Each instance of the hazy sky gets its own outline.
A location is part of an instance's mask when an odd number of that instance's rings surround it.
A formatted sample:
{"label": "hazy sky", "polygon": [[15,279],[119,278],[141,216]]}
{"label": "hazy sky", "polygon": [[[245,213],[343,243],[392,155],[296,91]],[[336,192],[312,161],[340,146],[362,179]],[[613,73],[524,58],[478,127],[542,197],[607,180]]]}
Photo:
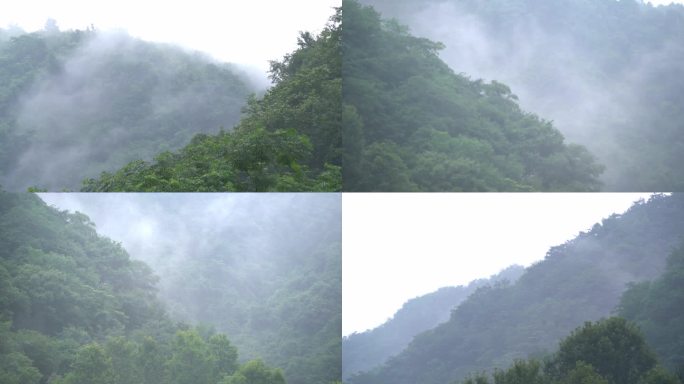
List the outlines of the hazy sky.
{"label": "hazy sky", "polygon": [[635,201],[649,194],[558,194],[554,193],[536,194],[459,194],[343,194],[343,335],[358,332],[378,326],[394,314],[408,299],[434,291],[440,287],[466,284],[475,279],[489,276],[512,264],[528,265],[543,258],[550,247],[561,244],[613,213],[622,213]]}
{"label": "hazy sky", "polygon": [[684,0],[646,0],[643,2],[648,3],[650,3],[654,5],[667,5],[671,3],[673,3],[684,4]]}
{"label": "hazy sky", "polygon": [[296,48],[296,40],[299,31],[320,32],[334,11],[333,7],[341,6],[341,0],[231,0],[217,1],[205,0],[183,1],[132,0],[104,1],[69,0],[54,1],[44,0],[5,1],[0,14],[0,28],[15,24],[28,31],[43,29],[47,18],[54,18],[61,29],[84,29],[93,23],[97,29],[125,29],[132,35],[149,41],[173,42],[188,48],[205,52],[222,61],[258,66],[264,71],[268,69],[268,60],[278,59]]}

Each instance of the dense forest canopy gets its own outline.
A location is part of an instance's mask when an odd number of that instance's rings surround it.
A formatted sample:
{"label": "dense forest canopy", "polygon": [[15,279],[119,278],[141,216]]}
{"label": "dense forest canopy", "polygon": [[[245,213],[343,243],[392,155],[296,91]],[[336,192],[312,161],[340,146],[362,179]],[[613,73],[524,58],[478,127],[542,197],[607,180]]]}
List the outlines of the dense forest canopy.
{"label": "dense forest canopy", "polygon": [[[573,383],[592,384],[680,384],[682,380],[659,365],[655,355],[644,339],[642,334],[636,326],[619,317],[614,317],[594,322],[587,322],[560,342],[557,351],[542,361],[538,359],[517,360],[507,369],[496,369],[491,376],[494,384],[569,384]],[[488,375],[480,373],[463,380],[462,384],[490,384]]]}
{"label": "dense forest canopy", "polygon": [[216,133],[222,128],[231,129],[239,120],[249,94],[256,90],[236,66],[216,62],[198,53],[187,52],[174,46],[145,42],[131,37],[122,32],[101,32],[93,29],[65,31],[52,29],[31,33],[20,33],[16,31],[0,31],[0,181],[7,190],[23,190],[34,185],[52,190],[78,189],[83,179],[95,176],[103,171],[116,169],[135,159],[151,160],[158,152],[178,149],[188,144],[193,136],[199,133]]}
{"label": "dense forest canopy", "polygon": [[49,207],[34,194],[11,194],[2,192],[0,196],[0,344],[0,382],[10,384],[128,384],[132,383],[215,384],[285,384],[285,378],[281,370],[269,367],[258,359],[240,364],[237,350],[225,335],[203,326],[193,327],[173,321],[157,298],[156,279],[149,267],[141,261],[132,260],[120,244],[98,234],[92,221],[85,214],[62,211]]}
{"label": "dense forest canopy", "polygon": [[679,191],[684,187],[684,176],[681,166],[684,141],[684,108],[679,100],[684,87],[684,5],[656,6],[636,0],[492,0],[362,0],[364,4],[371,5],[388,17],[392,17],[409,26],[415,35],[442,42],[446,46],[438,55],[456,72],[462,72],[474,77],[502,81],[511,86],[525,109],[554,121],[554,125],[570,140],[586,146],[606,168],[602,178],[605,190],[628,191]]}
{"label": "dense forest canopy", "polygon": [[[408,347],[384,364],[366,372],[350,377],[347,382],[357,384],[382,383],[446,383],[464,379],[471,374],[496,368],[504,369],[517,359],[543,356],[553,351],[558,342],[574,329],[587,321],[595,321],[614,313],[628,285],[658,278],[665,271],[670,271],[677,262],[672,261],[668,267],[666,261],[672,250],[680,244],[684,231],[684,196],[679,194],[669,195],[655,195],[646,202],[637,203],[622,215],[613,215],[591,229],[562,245],[550,249],[544,260],[529,267],[515,284],[498,284],[481,288],[471,295],[453,311],[448,321],[415,337]],[[680,296],[675,289],[660,305],[665,313],[676,315]],[[671,345],[659,345],[654,342],[653,349],[657,351],[678,350]],[[633,300],[642,300],[648,291],[639,288]],[[670,367],[669,358],[677,354],[663,354],[662,362]],[[634,318],[643,318],[646,324],[648,316],[634,314]],[[670,288],[679,280],[670,276]],[[645,328],[648,342],[652,334]],[[663,283],[654,283],[656,287]]]}
{"label": "dense forest canopy", "polygon": [[299,48],[280,61],[272,61],[270,74],[274,84],[261,99],[249,99],[243,118],[232,132],[223,131],[216,135],[196,135],[186,147],[174,152],[159,153],[152,162],[133,161],[114,173],[103,172],[99,178],[84,181],[82,191],[338,191],[341,187],[342,140],[341,135],[341,104],[340,9],[317,37],[305,31],[298,39]]}
{"label": "dense forest canopy", "polygon": [[675,370],[684,378],[684,289],[684,245],[682,245],[669,256],[666,272],[655,280],[634,284],[624,294],[621,300],[618,313],[625,318],[632,321],[640,327],[647,341],[667,368]]}
{"label": "dense forest canopy", "polygon": [[44,199],[54,205],[84,212],[98,224],[99,231],[122,242],[133,259],[142,260],[159,275],[158,296],[167,307],[172,317],[193,324],[204,324],[226,334],[240,352],[240,360],[261,358],[267,365],[280,367],[289,384],[327,383],[339,380],[341,355],[341,222],[341,197],[337,194],[40,194]]}
{"label": "dense forest canopy", "polygon": [[342,377],[344,381],[352,374],[367,370],[383,363],[392,356],[402,351],[416,335],[432,328],[449,319],[450,312],[455,308],[479,287],[505,280],[514,283],[525,270],[520,266],[512,266],[489,278],[475,280],[465,286],[443,287],[435,292],[408,300],[391,318],[378,327],[361,333],[354,333],[342,339]]}
{"label": "dense forest canopy", "polygon": [[344,0],[342,57],[343,85],[344,189],[351,191],[590,191],[600,188],[598,176],[603,169],[584,147],[566,143],[563,136],[551,123],[521,109],[514,94],[508,86],[496,81],[487,83],[455,73],[438,55],[444,44],[411,35],[407,28],[393,20],[385,20],[372,8],[363,6],[355,0]]}

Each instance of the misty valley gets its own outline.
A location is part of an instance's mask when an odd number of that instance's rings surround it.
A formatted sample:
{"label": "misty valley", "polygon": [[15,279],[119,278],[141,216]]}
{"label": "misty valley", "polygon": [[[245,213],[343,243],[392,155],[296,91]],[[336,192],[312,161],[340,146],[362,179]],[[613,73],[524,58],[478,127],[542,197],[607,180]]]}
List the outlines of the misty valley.
{"label": "misty valley", "polygon": [[684,107],[680,99],[684,89],[684,5],[656,6],[637,0],[344,0],[342,40],[344,151],[343,183],[345,191],[678,191],[683,189]]}
{"label": "misty valley", "polygon": [[[287,384],[337,383],[340,377],[341,337],[340,195],[335,194],[299,195],[283,194],[249,195],[157,194],[14,194],[4,192],[0,194],[0,382],[4,384],[119,384],[142,383],[213,384]],[[75,213],[57,207],[79,208]]]}
{"label": "misty valley", "polygon": [[218,62],[207,55],[166,44],[147,42],[117,31],[100,31],[93,27],[83,30],[60,31],[55,20],[48,21],[43,31],[27,33],[17,27],[0,30],[0,184],[7,191],[45,191],[334,191],[340,188],[340,124],[339,15],[334,15],[320,34],[300,33],[297,50],[271,62],[270,86],[259,80],[253,68]]}
{"label": "misty valley", "polygon": [[347,335],[342,340],[343,381],[350,384],[411,383],[435,384],[602,383],[618,384],[639,383],[684,383],[684,210],[684,195],[656,195],[638,202],[622,214],[614,214],[568,241],[549,249],[544,259],[528,267],[512,266],[489,278],[476,280],[465,286],[445,287],[433,293],[411,299],[380,327]]}
{"label": "misty valley", "polygon": [[27,33],[15,26],[0,30],[0,185],[11,191],[223,191],[675,191],[684,188],[682,168],[684,141],[684,109],[679,99],[684,87],[684,5],[656,6],[636,0],[361,0],[343,0],[319,33],[300,32],[295,50],[270,62],[270,85],[255,80],[254,69],[225,63],[172,45],[148,42],[117,32],[89,29],[61,31],[54,20],[39,31]]}

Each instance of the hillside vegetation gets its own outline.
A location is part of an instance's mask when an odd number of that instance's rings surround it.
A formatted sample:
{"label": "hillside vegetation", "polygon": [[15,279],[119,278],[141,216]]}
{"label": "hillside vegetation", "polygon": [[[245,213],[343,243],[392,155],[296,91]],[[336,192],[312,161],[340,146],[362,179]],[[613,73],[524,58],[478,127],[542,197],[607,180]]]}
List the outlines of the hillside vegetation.
{"label": "hillside vegetation", "polygon": [[393,20],[385,20],[372,8],[363,6],[354,0],[344,0],[342,49],[344,165],[343,169],[344,191],[594,191],[601,187],[598,177],[603,169],[583,146],[568,143],[552,123],[521,109],[512,90],[499,81],[483,82],[457,73],[438,57],[443,44],[412,35],[407,28]]}
{"label": "hillside vegetation", "polygon": [[684,108],[679,100],[684,88],[684,5],[656,6],[637,0],[491,0],[363,0],[365,4],[372,5],[387,17],[392,17],[409,26],[415,35],[442,42],[446,47],[439,55],[455,72],[463,72],[474,77],[504,82],[512,87],[524,109],[554,121],[554,125],[570,140],[587,147],[606,168],[601,178],[604,190],[627,191],[679,191],[684,189],[684,172],[681,167],[684,141]]}
{"label": "hillside vegetation", "polygon": [[[515,284],[500,284],[479,289],[453,311],[448,321],[415,337],[406,349],[383,365],[368,372],[351,377],[347,382],[356,384],[377,383],[447,383],[465,378],[470,374],[497,368],[504,369],[516,360],[544,356],[555,350],[557,343],[574,329],[589,321],[596,321],[614,313],[628,285],[658,278],[666,270],[666,261],[672,250],[679,245],[684,233],[684,196],[676,194],[669,196],[656,195],[647,202],[637,203],[622,215],[613,215],[591,229],[564,244],[551,249],[544,260],[528,268]],[[675,291],[664,299],[673,313],[679,293]],[[662,347],[654,342],[653,348],[660,351]],[[666,353],[662,361],[670,365]]]}
{"label": "hillside vegetation", "polygon": [[78,384],[82,383],[97,384],[163,383],[182,384],[234,384],[243,383],[285,384],[282,372],[256,360],[239,364],[237,350],[226,336],[205,328],[194,328],[171,320],[156,296],[156,280],[147,264],[131,260],[118,243],[98,235],[92,222],[84,214],[73,214],[48,207],[34,194],[10,194],[2,192],[0,196],[0,344],[0,382],[8,384]]}
{"label": "hillside vegetation", "polygon": [[505,280],[514,283],[525,270],[520,266],[512,266],[489,278],[475,280],[465,286],[444,287],[432,293],[409,300],[395,313],[393,317],[378,327],[361,333],[354,333],[343,338],[342,343],[343,361],[342,359],[343,379],[345,380],[352,374],[370,369],[383,363],[392,356],[397,354],[403,350],[415,336],[448,320],[451,313],[454,309],[479,287]]}
{"label": "hillside vegetation", "polygon": [[215,135],[197,135],[182,150],[159,153],[152,162],[142,160],[131,162],[116,172],[104,172],[99,177],[85,180],[81,190],[95,192],[116,191],[338,191],[341,187],[341,124],[340,9],[318,36],[303,32],[298,39],[299,48],[281,60],[271,63],[271,78],[275,83],[261,99],[251,98],[245,110],[245,115],[233,131],[223,131]]}
{"label": "hillside vegetation", "polygon": [[211,327],[225,334],[240,352],[239,362],[261,358],[266,365],[280,367],[288,384],[329,383],[339,380],[341,355],[341,198],[339,194],[174,194],[99,194],[40,194],[43,199],[57,206],[87,213],[99,226],[101,232],[122,242],[133,259],[144,261],[158,276],[158,299],[165,304],[171,318],[200,327]]}
{"label": "hillside vegetation", "polygon": [[61,31],[53,30],[16,35],[0,41],[0,182],[5,189],[20,191],[32,186],[53,190],[78,189],[84,178],[96,176],[103,171],[116,169],[135,159],[150,160],[155,154],[167,150],[176,150],[188,144],[193,136],[200,133],[216,133],[222,128],[231,129],[239,120],[249,94],[255,91],[236,67],[216,62],[197,53],[186,52],[174,46],[145,42],[121,33],[90,30]]}

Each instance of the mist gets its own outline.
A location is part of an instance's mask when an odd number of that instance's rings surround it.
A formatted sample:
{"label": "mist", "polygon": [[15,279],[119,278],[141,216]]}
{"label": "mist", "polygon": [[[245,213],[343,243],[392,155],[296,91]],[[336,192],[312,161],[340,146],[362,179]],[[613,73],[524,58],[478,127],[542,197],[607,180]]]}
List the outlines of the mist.
{"label": "mist", "polygon": [[265,90],[265,82],[253,68],[241,68],[218,62],[203,54],[183,50],[174,46],[148,43],[132,38],[123,32],[70,32],[63,35],[45,37],[48,44],[62,44],[59,39],[73,38],[77,44],[75,49],[65,48],[69,56],[58,59],[46,73],[37,76],[32,85],[20,95],[14,110],[14,135],[29,137],[28,142],[0,182],[9,190],[22,190],[35,185],[52,190],[77,189],[84,178],[97,176],[101,171],[112,171],[135,159],[150,160],[159,152],[178,149],[186,145],[195,133],[217,133],[222,127],[228,130],[238,123],[248,94]]}
{"label": "mist", "polygon": [[[640,24],[648,23],[650,27],[640,26],[628,31],[615,30],[626,23],[630,4],[621,9],[617,2],[600,1],[598,8],[616,19],[606,21],[595,15],[577,14],[579,6],[572,8],[571,2],[555,1],[526,10],[527,3],[493,3],[489,7],[468,2],[442,0],[402,3],[396,6],[391,1],[363,0],[365,4],[372,5],[386,18],[394,17],[409,26],[412,34],[442,42],[447,46],[439,55],[456,73],[462,73],[470,77],[505,82],[518,97],[522,108],[554,123],[568,141],[586,146],[606,168],[602,176],[604,190],[631,191],[644,191],[676,189],[666,177],[656,180],[663,168],[674,166],[673,160],[662,154],[665,143],[682,140],[658,131],[679,123],[672,121],[661,122],[663,116],[678,110],[676,106],[667,106],[669,90],[678,86],[682,75],[680,63],[684,55],[684,31],[675,20],[682,20],[684,7],[677,5],[656,8],[649,4],[632,4],[643,18]],[[647,174],[649,181],[635,182],[639,175]]]}
{"label": "mist", "polygon": [[[115,194],[39,194],[43,200],[61,210],[79,211],[89,216],[99,233],[121,243],[132,258],[147,263],[159,278],[159,296],[166,304],[173,318],[193,324],[209,325],[226,334],[240,351],[240,360],[259,358],[284,369],[289,383],[305,383],[301,376],[334,375],[339,365],[339,347],[330,341],[341,339],[340,194]],[[337,358],[336,368],[320,361],[336,354]],[[296,351],[290,349],[297,343],[302,343]]]}
{"label": "mist", "polygon": [[[626,292],[650,286],[641,282],[653,280],[673,269],[673,254],[681,252],[684,208],[684,196],[656,194],[602,219],[574,236],[547,248],[543,258],[526,267],[518,279],[509,279],[510,283],[481,285],[472,291],[448,297],[446,289],[410,300],[404,296],[405,305],[390,320],[370,331],[351,334],[343,339],[343,363],[344,381],[353,384],[376,383],[429,383],[462,382],[469,376],[481,372],[507,368],[514,360],[551,356],[561,340],[582,324],[612,316],[625,316],[621,304]],[[454,274],[473,264],[483,263],[485,257],[477,254],[490,243],[499,243],[502,247],[500,254],[512,261],[521,258],[516,243],[530,243],[549,236],[541,230],[531,229],[513,239],[507,238],[514,226],[522,227],[537,219],[531,209],[528,214],[514,215],[517,221],[504,230],[498,230],[492,225],[481,230],[486,236],[468,252],[459,252],[447,263],[437,266]],[[429,257],[424,252],[403,256],[393,252],[392,260],[411,257],[425,264]],[[344,317],[363,317],[367,311],[351,310],[345,305]],[[511,213],[492,204],[491,210],[497,213],[504,222]],[[407,285],[421,278],[417,267],[415,272],[402,278]],[[388,266],[382,282],[389,280],[398,270]],[[478,218],[460,214],[458,221],[473,223]],[[439,312],[451,314],[445,322],[436,325]],[[557,215],[555,219],[541,222],[564,221],[564,217]],[[564,205],[576,205],[567,196]],[[463,232],[451,225],[452,233],[459,234]],[[639,301],[638,305],[651,309],[646,302]],[[437,222],[439,214],[433,220],[420,222]],[[648,342],[657,343],[654,335]],[[345,261],[349,249],[345,244]],[[427,244],[416,238],[411,241]],[[345,280],[349,278],[345,268]],[[669,320],[665,326],[671,329]]]}
{"label": "mist", "polygon": [[[98,194],[76,193],[40,193],[40,197],[47,203],[60,209],[84,213],[94,222],[99,233],[121,243],[132,258],[143,261],[151,266],[160,279],[160,294],[167,299],[174,295],[169,291],[177,289],[171,277],[182,272],[184,264],[195,257],[217,251],[228,242],[228,251],[239,245],[240,257],[246,260],[268,260],[286,263],[288,257],[294,257],[293,250],[304,250],[323,240],[339,223],[340,196],[333,194],[205,194],[199,193],[177,194],[136,194],[118,193]],[[322,222],[319,228],[302,219],[318,210]],[[290,222],[291,226],[284,228],[277,226],[283,222]],[[232,252],[222,251],[227,257]]]}

